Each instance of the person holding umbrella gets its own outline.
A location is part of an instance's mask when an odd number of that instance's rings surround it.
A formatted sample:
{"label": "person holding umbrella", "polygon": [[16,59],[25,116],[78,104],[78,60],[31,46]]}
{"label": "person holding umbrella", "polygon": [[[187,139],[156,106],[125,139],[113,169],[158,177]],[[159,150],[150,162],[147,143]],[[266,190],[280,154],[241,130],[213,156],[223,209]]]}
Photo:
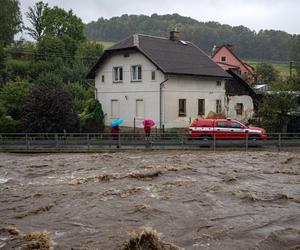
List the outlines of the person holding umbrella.
{"label": "person holding umbrella", "polygon": [[[123,120],[119,118],[117,119],[113,121],[112,121],[111,125],[112,125],[111,129],[111,133],[113,138],[113,140],[118,140],[119,135],[120,131],[119,125],[123,123]],[[119,145],[116,147],[119,148]]]}
{"label": "person holding umbrella", "polygon": [[144,129],[146,138],[147,140],[150,136],[151,132],[151,127],[155,125],[155,122],[152,120],[145,120],[143,121]]}

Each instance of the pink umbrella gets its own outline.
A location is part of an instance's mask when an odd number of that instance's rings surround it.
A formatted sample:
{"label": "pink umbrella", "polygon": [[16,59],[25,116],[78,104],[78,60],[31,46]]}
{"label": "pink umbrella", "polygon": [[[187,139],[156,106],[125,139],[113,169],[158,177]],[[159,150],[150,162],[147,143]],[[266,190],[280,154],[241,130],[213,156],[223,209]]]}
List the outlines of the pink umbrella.
{"label": "pink umbrella", "polygon": [[149,119],[150,120],[144,120],[143,123],[144,126],[151,126],[151,127],[155,125],[155,122],[154,121]]}

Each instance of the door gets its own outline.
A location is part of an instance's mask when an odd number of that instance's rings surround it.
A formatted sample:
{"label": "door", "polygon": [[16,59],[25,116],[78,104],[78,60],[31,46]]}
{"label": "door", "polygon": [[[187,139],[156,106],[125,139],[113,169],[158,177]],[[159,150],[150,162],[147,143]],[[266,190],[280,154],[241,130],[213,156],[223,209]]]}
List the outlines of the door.
{"label": "door", "polygon": [[228,121],[216,121],[215,128],[215,133],[216,139],[228,139],[229,135],[227,134],[229,134]]}
{"label": "door", "polygon": [[119,118],[120,114],[119,109],[120,109],[119,105],[119,101],[117,100],[111,100],[111,119],[114,119]]}
{"label": "door", "polygon": [[247,132],[246,134],[245,129],[243,125],[237,122],[231,121],[229,124],[229,129],[230,127],[229,133],[229,137],[234,140],[245,140],[246,138]]}

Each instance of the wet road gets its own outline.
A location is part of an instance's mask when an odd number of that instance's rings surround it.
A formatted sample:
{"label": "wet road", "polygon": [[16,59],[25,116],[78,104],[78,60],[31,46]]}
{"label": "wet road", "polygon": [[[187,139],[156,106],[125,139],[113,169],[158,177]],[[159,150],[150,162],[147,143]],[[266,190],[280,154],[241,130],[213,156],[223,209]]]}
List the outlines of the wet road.
{"label": "wet road", "polygon": [[[21,232],[48,231],[54,243],[54,249],[117,249],[128,236],[129,232],[143,226],[149,226],[161,233],[161,238],[186,249],[294,249],[300,248],[300,152],[236,152],[158,151],[148,152],[138,151],[134,152],[100,153],[96,154],[12,154],[0,153],[0,229],[13,224]],[[10,236],[0,234],[0,249],[11,249]]]}

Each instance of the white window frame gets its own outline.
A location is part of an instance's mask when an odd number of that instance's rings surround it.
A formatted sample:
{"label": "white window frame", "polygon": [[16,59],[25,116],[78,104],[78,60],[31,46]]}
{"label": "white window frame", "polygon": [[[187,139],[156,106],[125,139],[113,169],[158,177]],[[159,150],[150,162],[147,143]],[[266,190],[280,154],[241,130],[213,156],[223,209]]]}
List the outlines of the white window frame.
{"label": "white window frame", "polygon": [[[178,117],[186,117],[187,115],[187,99],[185,98],[181,98],[179,99],[178,100]],[[182,107],[180,107],[181,101],[182,101],[184,105],[183,108],[184,110],[183,111],[179,109]]]}
{"label": "white window frame", "polygon": [[151,72],[151,81],[155,81],[156,79],[156,71],[154,70],[152,71]]}
{"label": "white window frame", "polygon": [[[221,56],[220,57],[220,62],[226,63],[227,61],[227,56],[223,55]],[[226,58],[225,59],[223,62],[222,58]]]}
{"label": "white window frame", "polygon": [[[205,99],[201,98],[203,99],[199,98],[198,101],[197,105],[198,103],[198,116],[204,116],[205,114]],[[201,101],[202,103],[202,110],[201,111],[203,112],[200,112],[200,108],[199,110],[200,104],[200,100],[203,100]]]}
{"label": "white window frame", "polygon": [[142,81],[142,66],[140,65],[132,65],[131,68],[131,81],[133,82],[137,82]]}
{"label": "white window frame", "polygon": [[[113,82],[115,83],[119,83],[123,82],[124,75],[123,72],[123,67],[121,66],[115,66],[117,67],[113,67]],[[122,71],[122,75],[121,73]]]}
{"label": "white window frame", "polygon": [[244,111],[244,104],[242,103],[236,103],[235,108],[237,116],[238,115],[243,115]]}

